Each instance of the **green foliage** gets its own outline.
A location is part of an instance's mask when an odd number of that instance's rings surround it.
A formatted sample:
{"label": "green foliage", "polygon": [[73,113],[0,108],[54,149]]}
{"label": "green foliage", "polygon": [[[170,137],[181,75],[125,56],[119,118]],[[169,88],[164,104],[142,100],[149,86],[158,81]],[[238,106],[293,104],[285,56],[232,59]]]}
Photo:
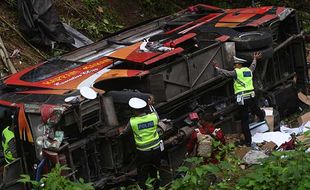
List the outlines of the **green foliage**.
{"label": "green foliage", "polygon": [[112,24],[110,20],[109,22],[109,19],[104,19],[101,21],[102,22],[98,24],[98,22],[86,20],[80,20],[80,23],[79,28],[82,29],[86,30],[89,33],[96,37],[102,37],[103,34],[108,33],[112,33],[118,30],[123,27],[120,25]]}
{"label": "green foliage", "polygon": [[100,1],[98,0],[83,0],[83,2],[89,9],[93,9],[100,5]]}
{"label": "green foliage", "polygon": [[52,170],[51,172],[43,176],[40,181],[36,181],[31,179],[29,175],[21,175],[22,179],[19,180],[19,182],[26,183],[30,183],[32,186],[32,190],[94,190],[91,183],[86,183],[82,180],[84,179],[79,179],[79,181],[75,182],[71,181],[65,177],[61,175],[61,172],[70,169],[65,166],[60,166],[58,163]]}
{"label": "green foliage", "polygon": [[215,152],[216,150],[216,158],[217,160],[221,160],[229,155],[231,155],[231,154],[235,148],[236,147],[232,144],[223,145],[220,141],[216,140],[213,139],[212,142],[212,148]]}
{"label": "green foliage", "polygon": [[213,141],[212,145],[214,150],[216,150],[217,154],[217,160],[223,160],[216,164],[211,163],[207,164],[203,163],[203,159],[196,157],[190,158],[186,160],[186,166],[181,166],[177,171],[185,173],[185,176],[182,178],[174,180],[171,184],[170,189],[174,190],[193,189],[206,189],[221,190],[231,189],[239,178],[244,172],[239,166],[241,162],[232,153],[234,149],[234,145],[230,144],[226,145],[222,145],[219,141]]}
{"label": "green foliage", "polygon": [[254,170],[250,173],[245,176],[241,177],[237,185],[236,189],[243,189],[264,190],[262,189],[275,190],[281,189],[283,190],[306,189],[310,189],[310,153],[305,153],[302,149],[297,151],[274,152],[272,156],[264,161],[262,165],[256,166]]}
{"label": "green foliage", "polygon": [[17,8],[17,0],[5,0],[10,6],[15,8],[16,6]]}
{"label": "green foliage", "polygon": [[305,140],[298,143],[296,149],[291,151],[275,152],[268,158],[263,161],[262,165],[258,165],[252,168],[250,172],[246,175],[240,177],[238,182],[235,186],[236,189],[271,190],[299,190],[310,189],[310,154],[304,151],[308,148],[307,145],[309,141],[306,140],[310,138],[310,133],[305,133]]}
{"label": "green foliage", "polygon": [[110,33],[114,33],[124,27],[117,21],[118,19],[113,10],[108,7],[103,0],[82,0],[85,6],[77,7],[71,6],[73,12],[79,15],[72,17],[63,17],[62,20],[78,30],[82,32],[87,36],[95,40],[101,39],[104,36]]}
{"label": "green foliage", "polygon": [[171,0],[144,0],[142,1],[141,1],[143,10],[142,8],[141,12],[143,13],[144,17],[148,19],[156,17],[158,17],[174,13],[179,10],[183,8],[177,4],[181,4],[180,2]]}
{"label": "green foliage", "polygon": [[299,17],[301,20],[301,22],[304,28],[303,28],[305,32],[310,33],[310,16],[309,12],[302,11],[300,12],[299,13]]}
{"label": "green foliage", "polygon": [[131,185],[127,187],[121,187],[120,190],[142,190],[138,184],[134,184],[132,185]]}
{"label": "green foliage", "polygon": [[[145,183],[145,185],[147,189],[148,190],[154,190],[154,186],[153,186],[155,179],[149,178],[148,178]],[[131,185],[127,187],[121,187],[120,190],[142,190],[142,189],[138,184],[135,184]],[[160,188],[159,190],[164,190],[164,188]]]}
{"label": "green foliage", "polygon": [[58,48],[54,48],[52,51],[52,55],[55,56],[59,56],[67,52],[66,51],[66,50]]}
{"label": "green foliage", "polygon": [[[234,146],[230,144],[222,146],[215,142],[213,144],[213,148],[217,148],[220,156],[224,159],[217,164],[205,164],[202,158],[198,157],[187,158],[184,165],[177,170],[181,175],[182,177],[174,180],[169,184],[164,187],[161,187],[160,190],[185,190],[189,189],[202,190],[208,189],[213,190],[246,190],[250,189],[257,190],[303,190],[310,189],[310,154],[305,152],[305,148],[304,144],[308,144],[308,140],[298,144],[296,150],[279,152],[274,152],[269,158],[262,160],[262,164],[260,165],[253,166],[245,170],[239,166],[243,163],[233,155]],[[127,189],[134,190],[138,190],[142,189],[138,185],[134,185],[127,188],[123,188],[123,190]],[[305,133],[306,139],[310,138],[310,134]]]}
{"label": "green foliage", "polygon": [[220,142],[216,141],[213,142],[213,148],[214,146],[217,150],[217,157],[216,155],[217,160],[221,161],[217,164],[212,164],[208,166],[213,169],[212,170],[208,170],[217,178],[217,182],[212,184],[209,189],[216,190],[224,190],[231,189],[242,174],[243,176],[245,171],[240,168],[241,161],[233,154],[235,147],[233,144],[222,145]]}
{"label": "green foliage", "polygon": [[[258,190],[295,190],[310,189],[310,154],[305,152],[304,146],[302,146],[293,151],[274,152],[270,158],[263,160],[262,165],[257,165],[243,171],[240,167],[241,161],[231,155],[225,157],[227,158],[216,165],[211,164],[199,166],[203,162],[197,162],[198,157],[188,160],[195,167],[180,167],[179,171],[187,172],[184,178],[175,180],[172,182],[171,189],[176,190],[190,189],[197,186],[195,189],[226,190],[234,189],[241,190],[249,189]],[[215,176],[217,181],[210,181],[210,176]],[[196,172],[197,167],[200,172]]]}
{"label": "green foliage", "polygon": [[181,166],[177,171],[185,174],[184,177],[180,178],[177,179],[172,182],[170,188],[173,190],[181,190],[192,189],[201,190],[205,189],[210,186],[211,182],[211,176],[208,177],[210,170],[216,169],[204,164],[203,163],[203,159],[198,157],[193,157],[185,160],[185,161],[188,166]]}

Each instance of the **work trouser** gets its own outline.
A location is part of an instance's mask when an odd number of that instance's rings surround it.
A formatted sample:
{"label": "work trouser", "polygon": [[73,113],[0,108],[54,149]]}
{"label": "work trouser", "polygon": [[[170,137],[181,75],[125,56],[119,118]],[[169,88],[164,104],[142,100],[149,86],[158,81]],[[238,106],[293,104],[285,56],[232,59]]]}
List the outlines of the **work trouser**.
{"label": "work trouser", "polygon": [[154,189],[158,189],[160,184],[159,185],[159,180],[157,174],[159,166],[160,166],[161,152],[160,148],[159,147],[148,151],[143,151],[137,150],[137,166],[138,178],[138,182],[139,186],[143,189],[146,189],[145,183],[148,178],[149,177],[155,180],[153,183]]}
{"label": "work trouser", "polygon": [[258,107],[256,98],[249,97],[244,99],[244,105],[240,105],[241,117],[241,125],[243,132],[245,138],[246,144],[250,145],[252,141],[251,136],[249,125],[249,109],[251,113],[256,115],[259,119],[259,121],[263,121],[265,117],[265,112]]}

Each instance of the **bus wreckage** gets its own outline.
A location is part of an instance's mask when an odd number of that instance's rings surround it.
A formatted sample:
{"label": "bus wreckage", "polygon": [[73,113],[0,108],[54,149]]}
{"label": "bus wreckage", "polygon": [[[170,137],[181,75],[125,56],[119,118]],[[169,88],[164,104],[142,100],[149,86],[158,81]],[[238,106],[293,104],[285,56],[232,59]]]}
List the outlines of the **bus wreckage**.
{"label": "bus wreckage", "polygon": [[[308,78],[303,33],[295,10],[288,8],[271,6],[255,8],[223,9],[202,4],[190,7],[175,14],[144,23],[122,31],[100,41],[38,64],[10,76],[1,83],[0,116],[3,124],[1,130],[7,125],[14,125],[18,158],[4,167],[2,184],[5,189],[20,189],[27,188],[22,184],[16,182],[24,172],[38,178],[57,163],[65,164],[72,169],[68,174],[72,179],[82,178],[88,182],[92,182],[97,189],[107,188],[134,179],[136,174],[135,161],[135,144],[131,135],[119,136],[114,133],[118,127],[125,126],[133,112],[127,103],[130,98],[137,97],[146,99],[152,94],[155,98],[155,107],[161,119],[159,126],[159,133],[165,144],[164,165],[172,174],[165,174],[173,178],[175,169],[182,163],[186,150],[184,144],[192,131],[191,124],[187,117],[190,112],[212,112],[217,119],[216,125],[228,133],[235,129],[238,118],[231,80],[217,75],[211,62],[216,61],[221,68],[232,69],[233,55],[248,60],[250,65],[252,52],[261,51],[263,56],[254,73],[255,89],[261,105],[265,102],[277,109],[281,118],[296,111],[296,88],[306,91]],[[88,86],[96,91],[95,96]]]}

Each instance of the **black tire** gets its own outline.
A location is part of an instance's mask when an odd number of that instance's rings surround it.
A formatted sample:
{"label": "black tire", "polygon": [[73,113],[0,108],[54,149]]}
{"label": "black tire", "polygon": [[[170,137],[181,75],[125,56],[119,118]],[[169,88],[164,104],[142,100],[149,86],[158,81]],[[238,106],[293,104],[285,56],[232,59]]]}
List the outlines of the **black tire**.
{"label": "black tire", "polygon": [[122,45],[127,46],[129,46],[135,44],[134,42],[123,41],[119,41],[114,39],[109,39],[107,40],[108,44]]}
{"label": "black tire", "polygon": [[244,59],[250,62],[251,60],[252,62],[254,52],[258,52],[258,51],[262,53],[262,59],[268,59],[273,57],[273,54],[274,52],[272,47],[268,47],[268,48],[260,50],[254,51],[237,51],[236,54],[237,57],[240,58]]}
{"label": "black tire", "polygon": [[252,32],[247,32],[241,33],[231,39],[231,41],[235,42],[235,46],[237,51],[240,50],[246,50],[261,49],[272,45],[272,35],[270,32],[266,31],[254,31]]}

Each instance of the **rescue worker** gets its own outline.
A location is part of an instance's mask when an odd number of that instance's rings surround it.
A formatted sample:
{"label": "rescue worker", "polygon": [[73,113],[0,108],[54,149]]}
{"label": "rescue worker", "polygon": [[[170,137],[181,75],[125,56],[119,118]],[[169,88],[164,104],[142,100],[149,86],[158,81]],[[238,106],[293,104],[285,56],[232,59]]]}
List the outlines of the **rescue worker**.
{"label": "rescue worker", "polygon": [[265,112],[258,107],[257,102],[255,95],[253,83],[253,72],[256,67],[257,60],[261,59],[262,55],[261,52],[255,52],[253,55],[253,61],[249,67],[243,67],[243,64],[247,62],[246,60],[238,58],[234,56],[234,70],[230,71],[222,69],[214,65],[219,74],[224,75],[222,76],[230,77],[234,78],[234,92],[236,96],[238,105],[240,106],[241,116],[241,124],[245,139],[246,146],[250,146],[252,141],[249,126],[249,116],[248,109],[250,108],[251,112],[258,116],[259,121],[263,121],[265,117]]}
{"label": "rescue worker", "polygon": [[213,123],[214,121],[214,117],[212,113],[205,113],[200,120],[198,124],[199,128],[196,128],[192,133],[187,143],[187,151],[186,156],[190,155],[193,156],[202,156],[204,159],[205,164],[209,162],[213,163],[217,163],[218,161],[216,158],[217,150],[212,148],[212,141],[213,139],[219,141],[224,145],[225,144],[225,140],[224,135],[221,129],[215,127]]}
{"label": "rescue worker", "polygon": [[5,159],[7,163],[14,161],[17,156],[15,140],[15,138],[12,125],[11,126],[7,126],[2,132],[2,146]]}
{"label": "rescue worker", "polygon": [[119,131],[120,134],[126,133],[131,130],[133,133],[137,151],[137,161],[138,183],[142,189],[146,189],[145,183],[148,178],[149,177],[155,180],[154,185],[155,189],[159,188],[158,169],[160,165],[160,157],[162,149],[161,141],[157,132],[157,127],[159,120],[158,115],[154,112],[148,113],[146,101],[139,98],[134,97],[129,100],[129,106],[134,109],[135,116],[130,118],[129,122],[125,128],[120,128]]}

